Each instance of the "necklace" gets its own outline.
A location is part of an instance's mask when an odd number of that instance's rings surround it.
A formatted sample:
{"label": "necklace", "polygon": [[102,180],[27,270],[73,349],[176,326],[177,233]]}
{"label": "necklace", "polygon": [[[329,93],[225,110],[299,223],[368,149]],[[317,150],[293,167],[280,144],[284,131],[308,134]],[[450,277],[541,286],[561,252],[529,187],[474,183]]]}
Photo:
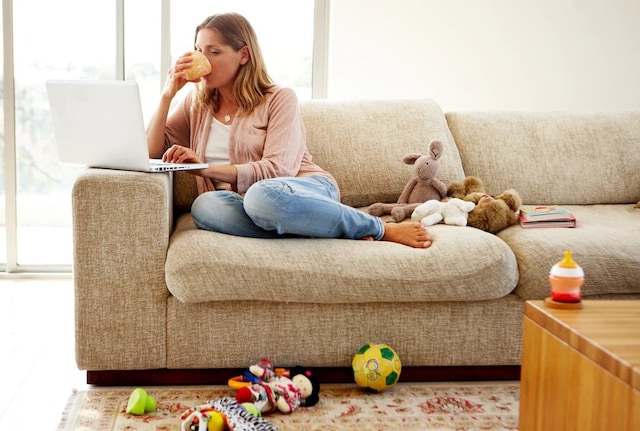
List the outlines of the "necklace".
{"label": "necklace", "polygon": [[233,111],[225,113],[223,117],[223,119],[225,123],[229,123],[231,120],[232,119],[231,116],[232,115],[239,109],[237,108],[236,107]]}

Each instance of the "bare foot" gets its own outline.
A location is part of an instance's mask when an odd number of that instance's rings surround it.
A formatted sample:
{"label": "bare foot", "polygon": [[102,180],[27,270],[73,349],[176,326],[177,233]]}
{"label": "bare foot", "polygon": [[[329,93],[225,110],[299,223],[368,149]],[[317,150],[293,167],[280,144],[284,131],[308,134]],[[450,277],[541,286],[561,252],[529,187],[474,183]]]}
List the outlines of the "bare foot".
{"label": "bare foot", "polygon": [[427,248],[431,246],[432,242],[427,230],[420,222],[404,222],[402,223],[385,223],[385,232],[381,240],[399,243],[416,248]]}

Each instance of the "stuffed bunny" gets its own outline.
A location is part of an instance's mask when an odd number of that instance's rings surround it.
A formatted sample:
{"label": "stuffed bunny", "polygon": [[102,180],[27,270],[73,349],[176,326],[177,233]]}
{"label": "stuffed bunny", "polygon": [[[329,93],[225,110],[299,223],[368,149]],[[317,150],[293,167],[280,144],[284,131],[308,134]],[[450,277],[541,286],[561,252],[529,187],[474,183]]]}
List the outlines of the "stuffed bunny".
{"label": "stuffed bunny", "polygon": [[379,216],[390,214],[395,222],[400,222],[411,215],[417,206],[429,200],[441,200],[446,196],[447,186],[436,178],[439,167],[439,160],[443,153],[444,147],[441,141],[437,140],[433,140],[429,146],[429,153],[425,155],[414,153],[405,155],[403,159],[404,163],[411,165],[415,165],[416,176],[407,183],[404,188],[396,203],[389,204],[381,203],[374,203],[369,209],[370,215]]}

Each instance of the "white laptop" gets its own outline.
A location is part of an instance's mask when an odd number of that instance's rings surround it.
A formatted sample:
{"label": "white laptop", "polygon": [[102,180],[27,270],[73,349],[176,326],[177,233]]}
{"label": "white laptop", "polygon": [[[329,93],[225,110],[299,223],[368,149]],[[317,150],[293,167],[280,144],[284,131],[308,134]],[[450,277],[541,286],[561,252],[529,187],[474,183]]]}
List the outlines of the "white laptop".
{"label": "white laptop", "polygon": [[135,81],[71,80],[48,80],[46,84],[59,160],[64,163],[77,164],[91,167],[149,172],[160,172],[207,168],[208,164],[180,163],[167,163],[149,157],[138,86]]}

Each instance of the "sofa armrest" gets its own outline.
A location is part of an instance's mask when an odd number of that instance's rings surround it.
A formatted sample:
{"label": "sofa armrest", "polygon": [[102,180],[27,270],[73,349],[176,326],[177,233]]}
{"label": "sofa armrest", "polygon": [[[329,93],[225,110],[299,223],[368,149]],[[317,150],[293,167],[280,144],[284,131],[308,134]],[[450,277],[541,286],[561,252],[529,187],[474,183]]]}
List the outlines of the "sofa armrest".
{"label": "sofa armrest", "polygon": [[76,340],[76,358],[79,369],[102,370],[162,368],[166,366],[166,304],[168,293],[166,288],[164,268],[172,221],[172,177],[169,173],[156,174],[98,169],[87,169],[75,182],[72,193],[74,249],[74,269]]}

